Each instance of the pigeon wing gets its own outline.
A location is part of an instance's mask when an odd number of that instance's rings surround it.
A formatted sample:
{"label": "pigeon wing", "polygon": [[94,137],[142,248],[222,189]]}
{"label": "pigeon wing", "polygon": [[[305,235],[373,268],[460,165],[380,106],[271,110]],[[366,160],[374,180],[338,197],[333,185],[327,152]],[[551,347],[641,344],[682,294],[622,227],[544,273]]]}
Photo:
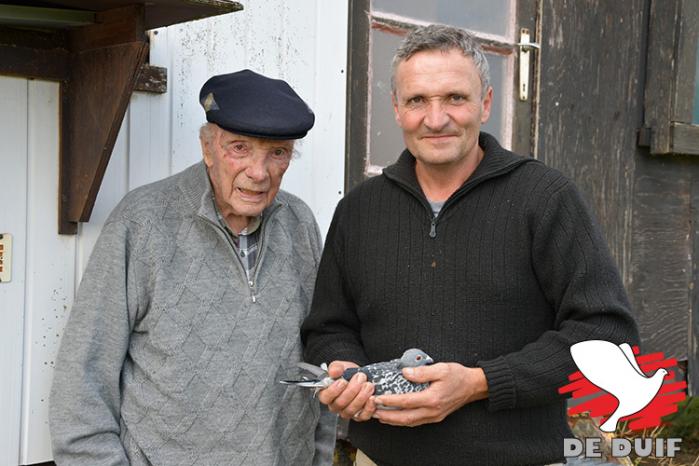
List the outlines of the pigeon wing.
{"label": "pigeon wing", "polygon": [[362,367],[368,371],[379,370],[398,370],[399,365],[400,361],[399,359],[393,359],[393,360],[382,362],[375,363]]}
{"label": "pigeon wing", "polygon": [[400,370],[380,367],[374,367],[368,370],[368,367],[360,370],[367,375],[368,381],[374,384],[374,395],[393,394],[402,394],[422,391],[428,387],[428,383],[417,384],[409,381],[404,378]]}

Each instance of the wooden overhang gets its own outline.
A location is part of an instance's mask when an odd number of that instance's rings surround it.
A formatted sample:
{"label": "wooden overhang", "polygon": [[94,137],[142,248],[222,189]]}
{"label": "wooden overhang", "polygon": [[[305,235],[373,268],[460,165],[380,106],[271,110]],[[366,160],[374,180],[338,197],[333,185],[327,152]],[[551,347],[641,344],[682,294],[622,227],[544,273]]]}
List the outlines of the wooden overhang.
{"label": "wooden overhang", "polygon": [[139,82],[142,89],[149,89],[149,77],[159,72],[146,65],[149,47],[146,30],[241,10],[243,6],[238,2],[222,0],[56,0],[30,1],[0,1],[0,74],[56,81],[60,82],[60,157],[58,210],[59,234],[76,234],[78,223],[88,221],[132,93]]}

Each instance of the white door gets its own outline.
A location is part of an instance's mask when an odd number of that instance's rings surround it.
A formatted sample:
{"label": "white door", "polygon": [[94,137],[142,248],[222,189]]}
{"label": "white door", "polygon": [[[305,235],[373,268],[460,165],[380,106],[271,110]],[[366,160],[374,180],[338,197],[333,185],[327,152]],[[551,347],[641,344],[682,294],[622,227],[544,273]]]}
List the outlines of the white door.
{"label": "white door", "polygon": [[3,349],[0,353],[0,420],[0,464],[13,465],[43,462],[52,459],[47,419],[48,398],[60,335],[72,301],[75,285],[74,277],[76,238],[57,234],[58,152],[59,141],[58,132],[59,87],[58,83],[2,77],[0,81],[0,101],[7,103],[0,108],[0,164],[2,177],[0,207],[0,233],[13,235],[12,263],[2,265],[11,267],[11,280],[0,284],[0,313],[2,317],[0,333]]}

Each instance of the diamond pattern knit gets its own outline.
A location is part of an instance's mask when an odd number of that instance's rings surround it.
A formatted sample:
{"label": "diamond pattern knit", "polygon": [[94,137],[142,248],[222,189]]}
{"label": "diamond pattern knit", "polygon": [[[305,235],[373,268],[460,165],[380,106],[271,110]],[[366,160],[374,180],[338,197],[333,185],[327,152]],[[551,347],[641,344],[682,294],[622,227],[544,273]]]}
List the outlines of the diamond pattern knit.
{"label": "diamond pattern knit", "polygon": [[310,465],[315,451],[314,433],[319,414],[318,403],[310,393],[279,385],[276,381],[294,374],[295,364],[303,358],[298,329],[309,307],[321,245],[318,229],[308,206],[284,191],[264,213],[258,269],[249,281],[215,216],[208,178],[203,164],[197,164],[181,173],[128,194],[108,220],[91,256],[63,337],[51,400],[51,423],[56,460],[60,464],[128,464],[179,465]]}

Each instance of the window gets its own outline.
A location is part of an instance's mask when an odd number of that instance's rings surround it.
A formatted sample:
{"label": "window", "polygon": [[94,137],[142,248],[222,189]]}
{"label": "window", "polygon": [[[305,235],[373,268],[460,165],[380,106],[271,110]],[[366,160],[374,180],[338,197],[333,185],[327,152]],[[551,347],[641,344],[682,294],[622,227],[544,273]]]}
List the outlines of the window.
{"label": "window", "polygon": [[[490,119],[482,129],[492,134],[506,147],[512,148],[516,117],[524,110],[528,114],[532,108],[529,103],[519,105],[515,76],[519,37],[518,10],[522,4],[529,5],[534,3],[522,0],[473,0],[467,3],[439,0],[428,2],[417,0],[353,0],[350,4],[350,49],[349,68],[351,85],[349,89],[347,185],[348,189],[368,176],[378,175],[384,167],[394,162],[404,148],[402,134],[395,121],[391,99],[391,62],[396,49],[405,35],[413,28],[432,23],[446,24],[464,28],[474,34],[484,48],[489,62],[494,98]],[[521,124],[528,128],[530,115],[526,115],[526,124],[520,119]]]}

